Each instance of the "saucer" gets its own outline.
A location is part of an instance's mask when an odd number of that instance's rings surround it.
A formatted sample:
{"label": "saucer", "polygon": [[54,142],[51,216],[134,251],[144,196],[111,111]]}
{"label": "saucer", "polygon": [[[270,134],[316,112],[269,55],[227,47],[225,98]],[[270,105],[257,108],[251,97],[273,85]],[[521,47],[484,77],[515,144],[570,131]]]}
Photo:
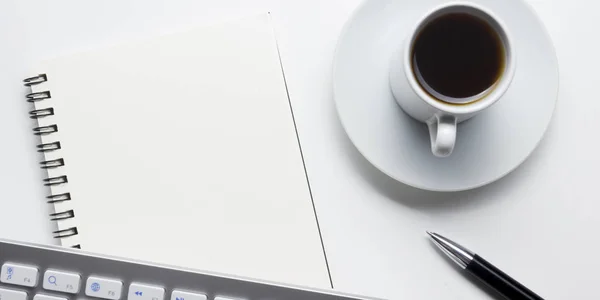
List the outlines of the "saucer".
{"label": "saucer", "polygon": [[522,163],[533,151],[541,140],[551,120],[558,94],[558,63],[552,42],[542,23],[529,5],[521,0],[472,0],[471,2],[491,10],[503,21],[513,40],[516,57],[516,71],[511,85],[502,98],[493,106],[471,119],[458,125],[456,146],[451,156],[444,158],[435,157],[431,152],[428,132],[425,124],[414,120],[403,112],[392,96],[388,80],[389,62],[417,21],[433,8],[449,1],[445,0],[366,0],[353,14],[345,26],[339,39],[334,59],[333,82],[334,97],[340,120],[348,136],[362,155],[379,170],[398,181],[422,189],[438,191],[456,191],[472,189],[488,184],[508,174]]}

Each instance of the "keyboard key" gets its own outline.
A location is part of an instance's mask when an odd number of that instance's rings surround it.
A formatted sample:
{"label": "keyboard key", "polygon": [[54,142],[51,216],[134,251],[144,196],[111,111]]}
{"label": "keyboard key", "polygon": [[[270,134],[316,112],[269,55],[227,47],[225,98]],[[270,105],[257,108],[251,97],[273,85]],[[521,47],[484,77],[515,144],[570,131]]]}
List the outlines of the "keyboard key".
{"label": "keyboard key", "polygon": [[146,285],[134,282],[130,284],[128,295],[128,300],[164,300],[164,295],[165,291],[162,287]]}
{"label": "keyboard key", "polygon": [[47,290],[57,291],[62,292],[74,294],[78,293],[79,289],[80,281],[80,275],[75,273],[66,272],[55,270],[48,270],[44,273],[43,284],[43,288]]}
{"label": "keyboard key", "polygon": [[2,267],[0,274],[0,282],[17,285],[30,287],[34,287],[37,285],[38,269],[33,266],[22,265],[10,263],[5,263]]}
{"label": "keyboard key", "polygon": [[174,290],[171,295],[171,300],[207,300],[207,296],[203,294],[197,293],[186,292],[178,290]]}
{"label": "keyboard key", "polygon": [[218,296],[217,296],[213,299],[216,300],[242,300],[244,299],[237,298],[233,298]]}
{"label": "keyboard key", "polygon": [[27,300],[27,293],[23,291],[19,291],[7,289],[0,288],[0,299],[5,300]]}
{"label": "keyboard key", "polygon": [[36,294],[33,299],[34,300],[68,300],[67,298],[63,297],[58,297],[46,295],[40,294]]}
{"label": "keyboard key", "polygon": [[85,293],[87,296],[100,298],[112,300],[116,300],[120,299],[121,295],[122,287],[123,283],[120,280],[97,277],[92,277],[88,278],[86,282]]}

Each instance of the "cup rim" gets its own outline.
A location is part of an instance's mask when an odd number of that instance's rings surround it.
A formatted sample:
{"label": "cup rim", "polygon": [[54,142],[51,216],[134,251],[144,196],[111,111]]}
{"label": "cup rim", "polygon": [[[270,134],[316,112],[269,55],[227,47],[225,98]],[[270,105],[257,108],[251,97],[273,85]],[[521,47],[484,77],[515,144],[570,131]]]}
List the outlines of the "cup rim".
{"label": "cup rim", "polygon": [[[514,50],[511,36],[503,21],[491,11],[479,5],[470,2],[462,1],[452,1],[435,7],[418,20],[405,41],[402,62],[405,66],[404,71],[410,86],[419,97],[430,105],[441,111],[454,114],[466,114],[480,111],[490,106],[496,102],[501,98],[508,88],[513,79],[516,67],[516,54]],[[412,69],[412,62],[411,51],[416,37],[422,27],[431,16],[442,11],[454,7],[466,7],[480,12],[494,21],[494,29],[502,36],[506,54],[506,61],[503,73],[498,81],[491,87],[489,92],[481,98],[472,102],[464,103],[456,103],[446,102],[440,99],[436,99],[423,89],[417,80]]]}

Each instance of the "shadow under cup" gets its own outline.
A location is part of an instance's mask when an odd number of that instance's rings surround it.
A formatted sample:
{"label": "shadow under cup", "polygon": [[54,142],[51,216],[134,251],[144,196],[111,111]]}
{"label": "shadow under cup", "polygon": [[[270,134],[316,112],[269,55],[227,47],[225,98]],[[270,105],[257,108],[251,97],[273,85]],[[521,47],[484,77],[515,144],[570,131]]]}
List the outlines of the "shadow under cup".
{"label": "shadow under cup", "polygon": [[434,100],[452,105],[468,105],[486,98],[498,88],[504,80],[510,80],[507,75],[508,66],[512,63],[512,55],[508,37],[503,27],[496,19],[486,12],[478,8],[466,5],[453,5],[435,11],[423,20],[413,34],[409,50],[410,68],[415,79],[421,89]]}

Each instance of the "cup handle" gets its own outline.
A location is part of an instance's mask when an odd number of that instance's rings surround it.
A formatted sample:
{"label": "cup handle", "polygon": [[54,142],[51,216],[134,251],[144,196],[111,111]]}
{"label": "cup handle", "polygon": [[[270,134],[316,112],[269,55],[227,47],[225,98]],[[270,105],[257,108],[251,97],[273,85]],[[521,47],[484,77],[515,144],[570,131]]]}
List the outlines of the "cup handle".
{"label": "cup handle", "polygon": [[456,136],[457,120],[455,116],[441,114],[443,115],[436,115],[427,121],[430,136],[432,153],[438,157],[447,157],[452,153],[456,140]]}

